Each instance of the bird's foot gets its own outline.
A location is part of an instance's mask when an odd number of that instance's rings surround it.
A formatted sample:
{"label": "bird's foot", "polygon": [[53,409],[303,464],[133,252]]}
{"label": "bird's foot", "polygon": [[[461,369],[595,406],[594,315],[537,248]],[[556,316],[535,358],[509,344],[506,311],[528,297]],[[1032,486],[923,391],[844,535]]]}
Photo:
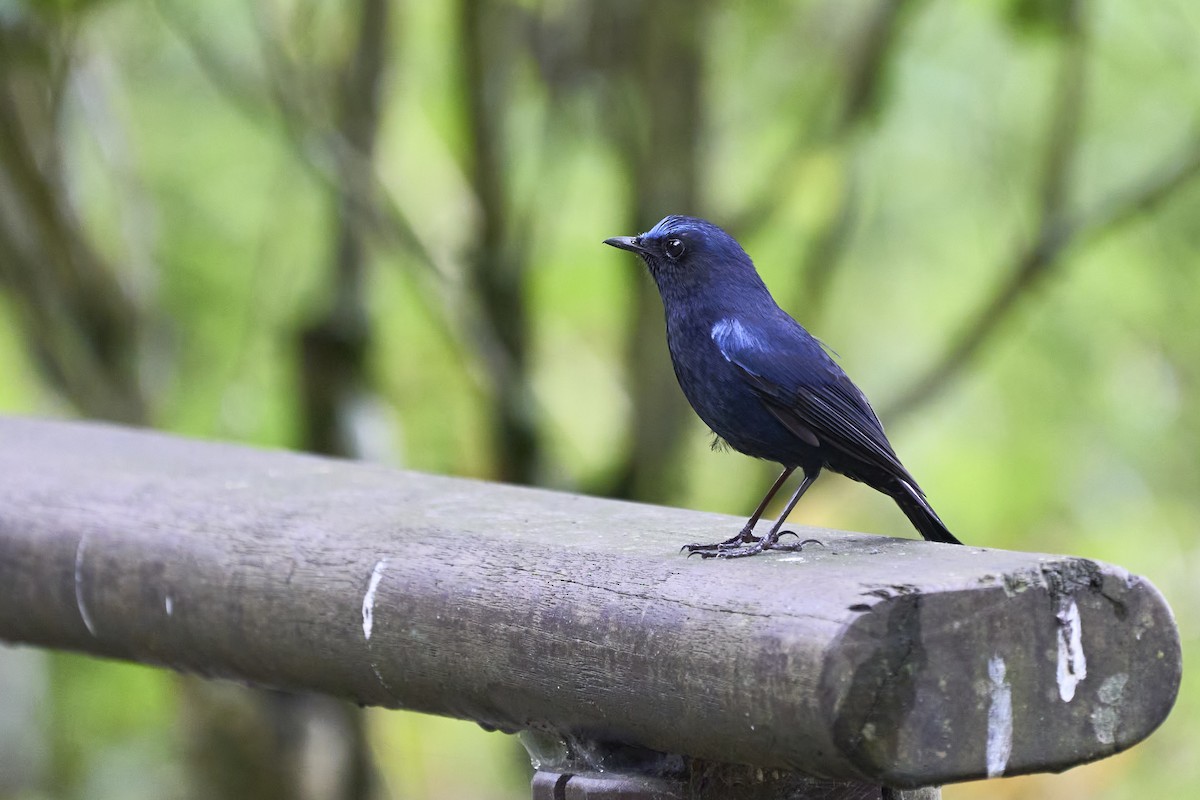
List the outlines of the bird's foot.
{"label": "bird's foot", "polygon": [[703,550],[691,550],[688,555],[699,555],[702,559],[719,558],[737,558],[750,556],[760,553],[765,549],[763,540],[746,544]]}
{"label": "bird's foot", "polygon": [[680,551],[688,551],[689,556],[696,553],[715,552],[743,547],[760,541],[760,537],[754,536],[751,529],[747,527],[731,538],[715,544],[700,544],[696,543],[684,545]]}
{"label": "bird's foot", "polygon": [[[824,547],[823,543],[818,540],[810,538],[795,543],[781,544],[778,540],[760,539],[756,536],[753,542],[722,547],[728,542],[696,549],[690,549],[688,555],[700,555],[702,559],[717,558],[725,559],[747,557],[769,550],[795,552],[801,552],[806,544],[816,544]],[[782,531],[779,536],[789,533],[799,538],[798,534],[791,531]],[[686,550],[695,546],[687,546]]]}

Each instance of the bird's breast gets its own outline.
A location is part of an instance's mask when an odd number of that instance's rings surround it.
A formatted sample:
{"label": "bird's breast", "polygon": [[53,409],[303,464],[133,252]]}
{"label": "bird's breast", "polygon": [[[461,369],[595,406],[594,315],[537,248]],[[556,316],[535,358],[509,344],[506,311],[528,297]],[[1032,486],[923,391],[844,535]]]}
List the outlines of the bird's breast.
{"label": "bird's breast", "polygon": [[[714,331],[721,333],[720,326],[725,325],[730,329],[723,333],[728,336],[751,336],[747,331],[726,318],[720,317],[712,321],[701,318],[668,320],[668,343],[677,379],[685,396],[699,417],[719,436],[741,453],[797,466],[809,456],[794,435],[790,434],[767,408],[736,365],[727,360],[714,339]],[[749,346],[752,342],[746,341],[741,344]]]}

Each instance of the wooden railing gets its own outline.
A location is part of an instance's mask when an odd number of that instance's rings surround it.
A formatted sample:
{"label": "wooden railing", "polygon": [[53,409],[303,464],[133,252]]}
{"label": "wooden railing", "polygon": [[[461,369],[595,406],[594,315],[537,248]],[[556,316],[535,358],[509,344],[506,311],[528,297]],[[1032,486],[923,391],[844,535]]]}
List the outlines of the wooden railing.
{"label": "wooden railing", "polygon": [[729,562],[686,559],[680,544],[725,538],[742,523],[734,518],[416,473],[92,424],[0,419],[0,639],[124,659],[281,688],[325,693],[361,703],[452,716],[521,735],[535,760],[534,798],[732,798],[936,796],[936,790],[897,792],[951,782],[1066,768],[1129,748],[1159,726],[1174,702],[1180,679],[1180,644],[1170,610],[1152,584],[1117,567],[1073,557],[1010,552],[812,529],[798,531],[824,545]]}

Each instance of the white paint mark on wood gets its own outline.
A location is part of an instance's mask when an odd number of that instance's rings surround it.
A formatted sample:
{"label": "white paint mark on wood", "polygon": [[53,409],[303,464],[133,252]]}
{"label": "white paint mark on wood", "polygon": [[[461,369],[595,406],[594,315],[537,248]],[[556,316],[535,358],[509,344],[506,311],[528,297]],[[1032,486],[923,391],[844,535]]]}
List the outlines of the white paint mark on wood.
{"label": "white paint mark on wood", "polygon": [[1072,599],[1057,615],[1058,633],[1057,679],[1060,697],[1063,702],[1070,702],[1075,695],[1077,685],[1087,677],[1086,657],[1082,645],[1082,632],[1079,610],[1076,602]]}
{"label": "white paint mark on wood", "polygon": [[[387,565],[387,559],[381,559],[375,565],[369,580],[367,589],[362,602],[362,620],[364,636],[369,650],[374,621],[374,610],[375,596]],[[384,678],[374,659],[369,657],[368,662],[373,673],[386,692],[394,699],[395,695],[391,688]]]}
{"label": "white paint mark on wood", "polygon": [[174,606],[173,599],[169,594],[165,598],[164,604],[166,613],[169,617],[173,615],[173,608]]}
{"label": "white paint mark on wood", "polygon": [[76,551],[74,569],[74,585],[78,611],[87,630],[93,637],[97,637],[96,629],[84,599],[83,588],[83,568],[87,539],[86,535],[80,538]]}
{"label": "white paint mark on wood", "polygon": [[374,606],[376,592],[387,564],[387,559],[382,559],[376,563],[370,578],[368,586],[362,602],[362,624],[365,638],[368,642],[371,637],[373,628]]}
{"label": "white paint mark on wood", "polygon": [[990,699],[988,711],[986,753],[988,778],[993,778],[1003,775],[1010,757],[1012,748],[1013,722],[1011,687],[1006,677],[1006,663],[1000,656],[993,656],[988,663],[989,686],[988,690]]}
{"label": "white paint mark on wood", "polygon": [[1120,706],[1125,688],[1129,678],[1128,673],[1117,673],[1105,679],[1097,693],[1099,704],[1091,713],[1090,720],[1098,742],[1110,745],[1115,742],[1117,728],[1120,722]]}

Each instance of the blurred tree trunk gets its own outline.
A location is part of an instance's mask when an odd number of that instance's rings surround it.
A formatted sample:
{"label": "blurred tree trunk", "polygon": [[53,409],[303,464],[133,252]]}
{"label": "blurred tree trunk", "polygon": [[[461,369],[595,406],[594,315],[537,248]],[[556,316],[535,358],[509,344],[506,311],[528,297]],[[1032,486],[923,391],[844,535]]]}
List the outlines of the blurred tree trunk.
{"label": "blurred tree trunk", "polygon": [[387,0],[360,0],[354,46],[349,48],[348,59],[335,83],[336,127],[345,147],[334,151],[337,180],[334,187],[333,250],[330,266],[331,285],[325,310],[298,335],[301,361],[302,448],[313,452],[342,457],[361,457],[360,446],[353,433],[353,422],[368,388],[366,357],[371,335],[369,313],[365,299],[368,247],[358,208],[375,206],[374,158],[381,113],[383,83],[387,68],[387,50],[390,15]]}
{"label": "blurred tree trunk", "polygon": [[[369,402],[370,382],[366,364],[371,335],[366,289],[369,250],[359,208],[376,208],[374,164],[385,80],[391,16],[389,0],[362,0],[355,5],[356,22],[352,44],[331,85],[335,132],[343,145],[333,150],[336,179],[333,189],[331,284],[324,312],[299,333],[302,448],[314,453],[349,458],[363,457],[358,420]],[[365,711],[351,704],[312,694],[270,693],[267,718],[276,725],[279,750],[274,756],[280,772],[283,797],[347,800],[366,800],[374,795],[377,782],[367,739]]]}
{"label": "blurred tree trunk", "polygon": [[530,385],[530,317],[527,299],[528,233],[520,228],[513,207],[511,180],[512,162],[507,133],[507,119],[513,108],[515,68],[525,43],[518,8],[492,0],[462,0],[459,10],[459,48],[461,76],[466,118],[464,164],[479,210],[477,234],[470,242],[468,256],[468,279],[477,301],[481,324],[496,346],[480,354],[490,387],[497,472],[500,480],[519,483],[537,483],[542,457],[541,437]]}
{"label": "blurred tree trunk", "polygon": [[182,725],[190,779],[189,797],[231,800],[336,800],[371,797],[374,787],[362,711],[340,700],[316,695],[303,695],[250,688],[227,682],[183,678],[179,681]]}
{"label": "blurred tree trunk", "polygon": [[[671,213],[698,214],[697,152],[705,122],[703,113],[701,36],[707,24],[709,3],[674,1],[632,5],[621,14],[617,35],[623,45],[615,50],[622,55],[632,54],[628,86],[636,99],[636,110],[621,133],[621,147],[632,190],[629,233],[641,231]],[[642,265],[631,261],[628,273],[633,286],[634,312],[626,356],[633,400],[633,417],[626,451],[609,492],[615,496],[661,501],[670,497],[683,482],[679,456],[682,435],[692,416],[675,378],[666,347],[664,314],[655,286],[644,273]]]}

